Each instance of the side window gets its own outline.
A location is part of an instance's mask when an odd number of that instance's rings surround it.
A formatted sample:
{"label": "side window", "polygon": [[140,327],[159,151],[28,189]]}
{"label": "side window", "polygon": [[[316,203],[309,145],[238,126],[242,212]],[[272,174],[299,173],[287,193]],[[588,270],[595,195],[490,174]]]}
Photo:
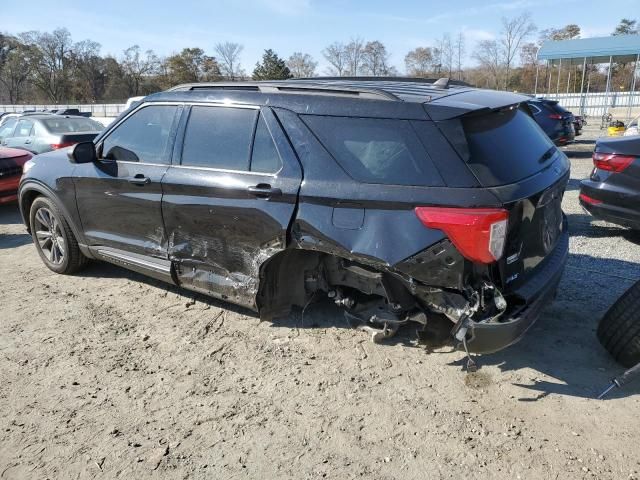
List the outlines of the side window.
{"label": "side window", "polygon": [[303,115],[302,119],[336,160],[352,178],[366,183],[437,186],[443,184],[442,178],[419,139],[412,124],[408,120],[353,117],[339,117]]}
{"label": "side window", "polygon": [[128,118],[106,137],[102,146],[102,155],[103,159],[165,164],[170,163],[170,156],[168,151],[170,133],[178,106],[158,105],[142,108]]}
{"label": "side window", "polygon": [[256,129],[251,159],[250,170],[255,172],[274,173],[278,171],[281,167],[281,160],[265,121],[262,115],[260,115]]}
{"label": "side window", "polygon": [[258,113],[257,110],[242,108],[220,107],[194,106],[191,110],[185,133],[182,154],[182,165],[245,171],[249,170],[250,154],[253,133]]}
{"label": "side window", "polygon": [[33,122],[28,120],[19,120],[17,126],[16,130],[13,136],[16,137],[27,137],[32,135],[33,126]]}
{"label": "side window", "polygon": [[11,118],[5,122],[5,124],[0,127],[0,138],[6,138],[10,136],[13,132],[14,128],[16,125],[17,121],[15,118]]}
{"label": "side window", "polygon": [[534,116],[539,114],[541,111],[541,109],[534,105],[533,104],[529,104],[529,108],[530,108],[532,113]]}

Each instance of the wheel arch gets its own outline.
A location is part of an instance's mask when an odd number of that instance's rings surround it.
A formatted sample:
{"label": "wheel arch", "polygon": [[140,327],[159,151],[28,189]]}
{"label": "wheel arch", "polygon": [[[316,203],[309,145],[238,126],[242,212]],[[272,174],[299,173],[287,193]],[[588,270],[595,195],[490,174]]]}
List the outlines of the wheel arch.
{"label": "wheel arch", "polygon": [[60,209],[82,249],[84,254],[86,242],[80,226],[76,223],[75,218],[67,208],[56,193],[47,186],[38,182],[31,180],[20,185],[18,197],[19,203],[19,208],[28,232],[31,234],[30,217],[30,213],[31,207],[36,198],[42,196],[46,197],[55,202],[56,206]]}
{"label": "wheel arch", "polygon": [[359,262],[358,259],[338,254],[306,249],[290,248],[278,253],[262,264],[260,271],[258,291],[256,298],[256,305],[262,319],[267,320],[288,314],[293,306],[304,307],[313,300],[318,292],[335,291],[345,287],[365,295],[378,296],[390,303],[401,305],[407,310],[415,305],[415,300],[402,279],[403,275],[365,263]]}

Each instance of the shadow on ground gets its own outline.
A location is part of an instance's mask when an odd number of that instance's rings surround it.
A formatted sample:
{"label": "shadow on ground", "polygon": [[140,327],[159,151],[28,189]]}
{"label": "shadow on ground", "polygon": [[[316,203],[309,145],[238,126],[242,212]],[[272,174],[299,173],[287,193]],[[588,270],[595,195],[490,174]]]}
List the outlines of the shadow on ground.
{"label": "shadow on ground", "polygon": [[597,219],[587,214],[574,213],[570,213],[566,215],[569,222],[569,231],[571,236],[582,236],[590,238],[599,239],[603,238],[610,239],[618,238],[622,240],[626,240],[636,245],[640,245],[640,231],[620,226]]}
{"label": "shadow on ground", "polygon": [[[14,248],[22,246],[31,243],[32,239],[26,232],[26,229],[23,229],[24,233],[0,233],[0,250]],[[22,224],[22,219],[18,209],[17,204],[13,203],[12,204],[0,205],[0,225]]]}
{"label": "shadow on ground", "polygon": [[22,224],[22,218],[19,211],[17,203],[9,203],[11,204],[0,205],[0,225],[18,224]]}

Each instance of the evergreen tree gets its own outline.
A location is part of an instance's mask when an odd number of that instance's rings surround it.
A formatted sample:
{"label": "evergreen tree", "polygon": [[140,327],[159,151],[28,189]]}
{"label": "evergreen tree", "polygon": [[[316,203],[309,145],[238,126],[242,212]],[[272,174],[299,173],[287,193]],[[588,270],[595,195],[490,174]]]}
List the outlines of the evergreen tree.
{"label": "evergreen tree", "polygon": [[257,62],[252,77],[255,80],[276,80],[292,78],[292,75],[284,60],[279,57],[272,49],[266,49],[262,58],[262,62]]}

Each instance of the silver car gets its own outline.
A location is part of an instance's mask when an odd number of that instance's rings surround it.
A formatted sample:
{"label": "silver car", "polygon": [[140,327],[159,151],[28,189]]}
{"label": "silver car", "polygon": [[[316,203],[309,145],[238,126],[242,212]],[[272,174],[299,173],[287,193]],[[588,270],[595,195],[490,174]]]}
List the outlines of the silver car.
{"label": "silver car", "polygon": [[0,145],[25,150],[37,154],[70,146],[80,142],[91,141],[103,129],[103,125],[89,118],[78,116],[67,116],[47,114],[31,114],[7,119],[0,127]]}

